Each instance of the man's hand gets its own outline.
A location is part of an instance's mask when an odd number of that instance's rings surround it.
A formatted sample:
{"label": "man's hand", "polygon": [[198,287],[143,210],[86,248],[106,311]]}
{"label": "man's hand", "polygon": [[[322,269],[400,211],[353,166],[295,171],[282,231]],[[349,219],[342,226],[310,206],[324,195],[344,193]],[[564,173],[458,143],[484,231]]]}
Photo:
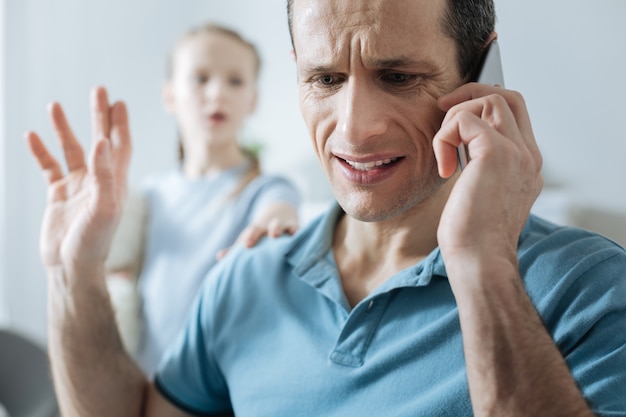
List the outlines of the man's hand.
{"label": "man's hand", "polygon": [[438,241],[444,256],[462,253],[475,255],[488,253],[493,257],[494,251],[503,250],[503,255],[516,256],[517,242],[531,208],[543,185],[541,173],[542,159],[533,134],[530,121],[524,101],[520,94],[497,87],[473,83],[464,85],[439,100],[439,107],[447,112],[440,130],[433,139],[440,175],[447,178],[453,175],[457,168],[457,146],[464,144],[468,146],[471,161],[460,175],[443,212],[438,232]]}
{"label": "man's hand", "polygon": [[438,231],[438,238],[449,281],[457,303],[470,393],[474,415],[557,416],[592,416],[591,412],[576,385],[564,359],[546,330],[524,287],[518,265],[517,244],[531,208],[543,185],[541,170],[542,159],[535,141],[527,111],[521,95],[501,88],[468,83],[438,101],[440,106],[447,113],[440,130],[433,140],[440,174],[447,178],[455,174],[457,163],[456,147],[461,144],[468,145],[471,161],[458,176],[442,214]]}
{"label": "man's hand", "polygon": [[92,110],[93,148],[87,165],[82,147],[74,135],[60,105],[56,102],[50,105],[49,112],[57,137],[62,147],[68,171],[65,176],[59,163],[49,152],[38,135],[32,131],[26,134],[28,144],[41,169],[48,184],[48,200],[42,227],[40,248],[43,261],[47,269],[62,268],[71,277],[91,272],[102,267],[110,245],[112,235],[119,219],[123,198],[126,191],[127,173],[131,152],[131,144],[126,107],[121,101],[109,106],[106,90],[100,86],[92,91],[91,104]]}

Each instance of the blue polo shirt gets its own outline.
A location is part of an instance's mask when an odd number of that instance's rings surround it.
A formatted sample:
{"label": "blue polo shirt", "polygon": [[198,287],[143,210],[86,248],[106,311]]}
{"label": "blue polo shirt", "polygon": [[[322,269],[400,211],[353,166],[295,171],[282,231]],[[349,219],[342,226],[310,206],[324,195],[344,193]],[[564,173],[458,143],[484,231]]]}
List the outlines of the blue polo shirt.
{"label": "blue polo shirt", "polygon": [[[424,260],[396,274],[351,309],[343,293],[331,248],[333,228],[342,212],[337,206],[292,238],[271,239],[251,250],[241,251],[216,267],[191,312],[186,328],[163,359],[155,381],[163,396],[189,412],[205,415],[234,412],[238,417],[253,416],[472,416],[457,307],[438,248]],[[609,240],[582,230],[555,226],[532,215],[520,238],[519,250],[520,270],[527,290],[586,398],[599,416],[626,416],[626,251]]]}

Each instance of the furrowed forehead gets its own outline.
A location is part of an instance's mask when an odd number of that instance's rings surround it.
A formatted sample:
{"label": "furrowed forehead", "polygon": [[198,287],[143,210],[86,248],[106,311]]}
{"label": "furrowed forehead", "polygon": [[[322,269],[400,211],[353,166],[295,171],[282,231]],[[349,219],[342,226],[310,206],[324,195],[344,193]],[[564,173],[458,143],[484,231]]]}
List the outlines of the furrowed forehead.
{"label": "furrowed forehead", "polygon": [[444,35],[440,24],[442,13],[442,1],[431,0],[296,0],[294,6],[293,31],[298,61],[311,69],[335,68],[340,61],[345,59],[347,51],[358,52],[364,65],[375,67],[395,67],[422,64],[423,57],[436,52],[434,48],[440,47]]}

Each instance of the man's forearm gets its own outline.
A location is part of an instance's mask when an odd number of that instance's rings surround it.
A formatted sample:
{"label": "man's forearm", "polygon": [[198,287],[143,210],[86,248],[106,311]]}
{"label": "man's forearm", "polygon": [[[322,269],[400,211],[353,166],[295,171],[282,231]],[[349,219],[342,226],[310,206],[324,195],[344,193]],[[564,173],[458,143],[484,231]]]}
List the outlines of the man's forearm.
{"label": "man's forearm", "polygon": [[102,271],[97,271],[78,283],[70,278],[60,269],[48,270],[49,300],[49,349],[55,388],[63,417],[93,417],[127,416],[140,417],[147,383],[143,374],[126,353],[118,334]]}
{"label": "man's forearm", "polygon": [[505,262],[495,265],[491,264],[487,267],[479,263],[469,267],[467,263],[457,270],[452,263],[448,272],[458,305],[472,405],[476,416],[516,416],[586,417],[593,415],[577,387],[565,362],[542,322],[523,287],[516,262]]}

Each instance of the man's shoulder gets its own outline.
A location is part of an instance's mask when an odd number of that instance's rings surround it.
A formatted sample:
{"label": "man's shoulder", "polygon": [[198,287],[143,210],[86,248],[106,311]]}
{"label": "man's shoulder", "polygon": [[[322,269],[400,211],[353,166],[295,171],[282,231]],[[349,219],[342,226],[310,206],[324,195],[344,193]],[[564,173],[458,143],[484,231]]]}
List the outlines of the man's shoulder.
{"label": "man's shoulder", "polygon": [[529,292],[538,296],[562,292],[563,296],[571,290],[577,288],[574,292],[589,288],[599,289],[607,286],[621,289],[626,293],[626,251],[620,245],[597,233],[576,227],[557,225],[536,216],[531,216],[520,239],[519,250],[520,270]]}
{"label": "man's shoulder", "polygon": [[626,255],[624,248],[617,243],[595,232],[572,226],[558,225],[536,216],[531,215],[520,239],[519,246],[520,258],[526,256],[536,257],[542,255],[548,257],[554,256],[560,258],[572,256],[579,258],[592,256],[607,257],[616,256],[620,258]]}
{"label": "man's shoulder", "polygon": [[[266,285],[271,281],[285,280],[295,270],[300,266],[302,259],[312,260],[317,254],[311,249],[326,245],[321,241],[324,234],[319,232],[324,226],[324,215],[310,222],[292,236],[286,235],[276,238],[265,237],[252,248],[247,248],[238,244],[230,250],[226,257],[216,265],[216,271],[212,274],[216,279],[233,283],[242,280],[248,285]],[[296,258],[293,254],[300,255]]]}

